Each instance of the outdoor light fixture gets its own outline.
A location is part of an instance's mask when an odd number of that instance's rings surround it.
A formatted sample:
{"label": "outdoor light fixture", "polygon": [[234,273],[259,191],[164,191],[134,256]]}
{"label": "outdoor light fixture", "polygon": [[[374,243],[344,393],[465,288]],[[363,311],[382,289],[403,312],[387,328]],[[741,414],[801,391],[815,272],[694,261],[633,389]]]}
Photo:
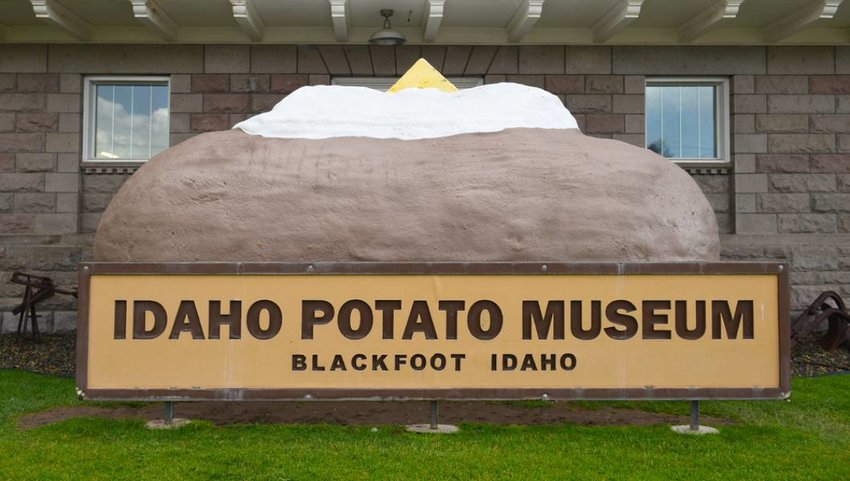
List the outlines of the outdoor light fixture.
{"label": "outdoor light fixture", "polygon": [[382,29],[377,31],[370,37],[369,42],[370,44],[391,46],[404,44],[406,40],[405,36],[401,33],[391,28],[390,19],[394,12],[392,9],[381,9],[380,14],[384,17],[384,21]]}

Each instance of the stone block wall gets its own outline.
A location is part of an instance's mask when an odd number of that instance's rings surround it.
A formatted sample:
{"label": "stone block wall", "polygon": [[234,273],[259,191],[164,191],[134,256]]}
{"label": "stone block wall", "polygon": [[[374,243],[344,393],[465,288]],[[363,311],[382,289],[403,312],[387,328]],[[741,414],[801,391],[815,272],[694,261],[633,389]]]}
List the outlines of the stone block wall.
{"label": "stone block wall", "polygon": [[[573,113],[584,133],[644,145],[644,86],[647,76],[708,76],[729,78],[732,167],[690,171],[716,211],[722,234],[724,259],[783,260],[792,263],[793,306],[797,311],[826,288],[850,297],[850,47],[764,47],[528,46],[404,46],[400,47],[261,45],[3,45],[0,64],[0,310],[5,331],[18,324],[9,311],[18,302],[23,288],[7,283],[14,269],[52,276],[62,285],[76,284],[76,262],[90,258],[90,245],[99,217],[123,182],[132,174],[133,168],[97,168],[81,165],[83,79],[87,75],[168,75],[171,80],[171,145],[199,133],[230,128],[236,122],[267,109],[302,85],[329,84],[334,77],[396,77],[422,56],[448,77],[481,77],[486,83],[509,81],[541,87],[557,95]],[[49,330],[73,329],[75,301],[59,295],[46,306],[41,324]]]}

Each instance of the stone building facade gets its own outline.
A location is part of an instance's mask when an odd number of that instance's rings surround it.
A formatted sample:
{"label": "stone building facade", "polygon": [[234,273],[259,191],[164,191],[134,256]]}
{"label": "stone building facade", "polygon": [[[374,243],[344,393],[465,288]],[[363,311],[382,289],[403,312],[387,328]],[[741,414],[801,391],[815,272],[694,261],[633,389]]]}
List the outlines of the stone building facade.
{"label": "stone building facade", "polygon": [[[170,77],[170,145],[203,132],[226,129],[242,119],[268,109],[299,86],[327,84],[340,77],[397,77],[421,56],[449,77],[476,77],[487,83],[507,81],[537,86],[556,94],[576,117],[583,132],[644,146],[645,81],[658,77],[707,76],[728,79],[731,161],[724,164],[686,166],[715,209],[722,234],[722,258],[732,260],[779,260],[791,263],[792,307],[797,312],[827,288],[850,297],[850,46],[710,46],[418,45],[391,47],[356,45],[196,45],[0,44],[0,305],[4,331],[17,327],[11,308],[20,301],[22,287],[8,282],[13,271],[20,270],[52,276],[60,285],[76,285],[77,262],[90,258],[90,248],[99,217],[114,194],[139,165],[82,163],[84,78],[93,75],[157,75]],[[44,307],[41,325],[52,332],[75,328],[74,299],[57,295]]]}

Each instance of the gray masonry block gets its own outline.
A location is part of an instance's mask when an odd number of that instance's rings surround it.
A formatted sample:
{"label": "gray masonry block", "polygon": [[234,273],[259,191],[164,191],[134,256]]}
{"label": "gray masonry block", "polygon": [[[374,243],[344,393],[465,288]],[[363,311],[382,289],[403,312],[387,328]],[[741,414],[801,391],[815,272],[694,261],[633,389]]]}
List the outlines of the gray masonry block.
{"label": "gray masonry block", "polygon": [[12,211],[14,203],[14,193],[0,193],[0,213],[9,213]]}
{"label": "gray masonry block", "polygon": [[76,214],[72,213],[58,213],[54,214],[35,214],[34,232],[38,234],[58,234],[73,233],[77,232],[78,219]]}
{"label": "gray masonry block", "polygon": [[44,150],[45,134],[41,133],[2,133],[0,136],[0,152],[40,152]]}
{"label": "gray masonry block", "polygon": [[768,151],[772,153],[823,153],[834,152],[836,148],[835,136],[830,134],[768,134]]}
{"label": "gray masonry block", "polygon": [[23,213],[47,213],[56,211],[56,195],[53,193],[16,193],[14,196],[14,212]]}
{"label": "gray masonry block", "polygon": [[591,94],[624,94],[624,77],[617,75],[586,75],[586,93]]}
{"label": "gray masonry block", "polygon": [[629,94],[639,94],[643,95],[645,92],[645,77],[641,75],[625,75],[624,78],[624,93]]}
{"label": "gray masonry block", "polygon": [[738,114],[732,116],[733,133],[755,133],[755,114]]}
{"label": "gray masonry block", "polygon": [[735,194],[735,211],[738,213],[756,213],[756,198],[758,194],[753,194],[748,193],[744,194]]}
{"label": "gray masonry block", "polygon": [[582,74],[608,74],[612,73],[611,68],[611,47],[601,46],[565,46],[565,72],[569,74],[575,73]]}
{"label": "gray masonry block", "polygon": [[81,130],[81,114],[73,113],[61,113],[59,116],[59,127],[58,125],[59,132],[68,133],[79,133]]}
{"label": "gray masonry block", "polygon": [[[490,74],[513,74],[518,73],[518,47],[514,46],[503,46],[499,46],[487,73]],[[427,50],[423,47],[423,57]],[[429,61],[428,57],[424,57]]]}
{"label": "gray masonry block", "polygon": [[186,133],[191,132],[190,125],[190,114],[186,113],[174,113],[170,115],[169,126],[171,133]]}
{"label": "gray masonry block", "polygon": [[0,112],[40,112],[45,110],[47,95],[38,93],[4,93],[0,95]]}
{"label": "gray masonry block", "polygon": [[765,75],[765,76],[755,76],[755,93],[764,94],[808,94],[809,85],[809,81],[807,76],[799,75]]}
{"label": "gray masonry block", "polygon": [[692,175],[692,178],[704,193],[708,194],[723,193],[729,193],[731,190],[731,183],[730,176],[722,175]]}
{"label": "gray masonry block", "polygon": [[734,158],[734,167],[735,173],[740,174],[748,174],[756,172],[756,155],[752,154],[737,154]]}
{"label": "gray masonry block", "polygon": [[837,95],[837,102],[836,113],[850,113],[850,95]]}
{"label": "gray masonry block", "polygon": [[758,114],[755,119],[755,128],[757,132],[764,133],[805,133],[809,131],[809,116],[805,114]]}
{"label": "gray masonry block", "polygon": [[769,174],[769,187],[772,192],[835,192],[837,189],[837,180],[835,174]]}
{"label": "gray masonry block", "polygon": [[837,140],[837,145],[836,149],[838,152],[845,153],[850,152],[850,135],[843,134],[839,134],[836,136]]}
{"label": "gray masonry block", "polygon": [[835,214],[778,214],[778,231],[781,233],[832,233],[837,232],[837,220]]}
{"label": "gray masonry block", "polygon": [[836,109],[835,95],[769,95],[767,103],[767,111],[771,113],[834,113]]}
{"label": "gray masonry block", "polygon": [[59,89],[60,93],[69,93],[82,94],[82,75],[78,74],[62,74],[59,76],[60,80],[60,87]]}
{"label": "gray masonry block", "polygon": [[[821,212],[850,212],[850,194],[845,194],[813,194],[812,196],[814,207],[814,211]],[[15,194],[19,196],[24,194]]]}
{"label": "gray masonry block", "polygon": [[850,192],[850,174],[842,174],[837,176],[837,190],[841,192]]}
{"label": "gray masonry block", "polygon": [[82,106],[82,95],[76,94],[47,94],[47,111],[51,112],[70,113],[80,113]]}
{"label": "gray masonry block", "polygon": [[835,45],[836,65],[836,74],[850,74],[850,46],[846,45]]}
{"label": "gray masonry block", "polygon": [[17,75],[10,73],[0,73],[0,92],[10,92],[15,91],[16,87],[16,81]]}
{"label": "gray masonry block", "polygon": [[742,74],[766,74],[765,47],[711,46],[688,46],[684,47],[670,46],[614,46],[613,51],[613,74],[666,75],[719,75]]}
{"label": "gray masonry block", "polygon": [[48,152],[63,153],[75,153],[80,152],[81,136],[76,133],[47,133],[45,150]]}
{"label": "gray masonry block", "polygon": [[834,47],[830,46],[781,46],[781,47],[767,47],[767,73],[778,75],[809,74],[835,74],[835,64]]}
{"label": "gray masonry block", "polygon": [[[465,69],[472,51],[472,47],[467,45],[455,45],[447,47],[442,72],[443,75],[449,75],[454,76],[463,75]],[[407,70],[398,70],[399,62],[396,60],[396,72],[400,75]]]}
{"label": "gray masonry block", "polygon": [[251,48],[251,73],[296,73],[297,67],[297,47],[294,45],[253,45]]}
{"label": "gray masonry block", "polygon": [[714,211],[717,213],[725,213],[730,211],[730,196],[727,194],[706,194],[706,198]]}
{"label": "gray masonry block", "polygon": [[345,76],[351,75],[351,71],[342,46],[340,45],[319,45],[319,54],[326,67],[329,74]]}
{"label": "gray masonry block", "polygon": [[172,74],[170,77],[170,93],[191,93],[191,75],[187,74]]}
{"label": "gray masonry block", "polygon": [[15,130],[15,125],[16,121],[14,113],[0,113],[0,132],[11,132]]}
{"label": "gray masonry block", "polygon": [[251,56],[250,51],[250,46],[246,45],[204,45],[204,73],[244,73],[250,71]]}
{"label": "gray masonry block", "polygon": [[345,45],[344,49],[352,74],[356,76],[370,76],[374,75],[371,60],[371,56],[367,45]]}
{"label": "gray masonry block", "polygon": [[80,233],[93,233],[95,232],[100,219],[102,215],[101,213],[84,213],[80,215]]}
{"label": "gray masonry block", "polygon": [[[485,75],[497,51],[498,46],[492,45],[475,45],[472,49],[465,71],[465,75]],[[397,61],[398,71],[407,71],[400,62],[401,55],[397,55]],[[417,55],[421,56],[421,49]]]}
{"label": "gray masonry block", "polygon": [[756,157],[757,171],[769,173],[805,173],[811,171],[810,162],[810,156],[806,154],[758,154]]}
{"label": "gray masonry block", "polygon": [[[369,45],[369,50],[372,61],[372,66],[376,76],[394,76],[397,74],[396,70],[395,51],[392,47]],[[299,73],[325,74],[326,72],[317,71],[305,72],[302,69],[302,57],[299,56]],[[300,53],[303,49],[299,49]]]}
{"label": "gray masonry block", "polygon": [[76,154],[61,153],[58,154],[57,167],[57,172],[64,173],[77,172],[78,174],[80,167],[80,156]]}
{"label": "gray masonry block", "polygon": [[47,45],[28,45],[4,44],[0,50],[0,72],[20,73],[29,72],[38,73],[47,71]]}
{"label": "gray masonry block", "polygon": [[5,173],[0,176],[0,192],[43,192],[45,183],[45,174],[41,173]]}
{"label": "gray masonry block", "polygon": [[733,104],[732,107],[733,113],[738,114],[750,114],[767,113],[767,95],[761,95],[747,94],[745,95],[734,95],[732,99]]}
{"label": "gray masonry block", "polygon": [[524,74],[563,74],[565,71],[565,51],[564,46],[519,46],[519,73]]}
{"label": "gray masonry block", "polygon": [[82,196],[82,212],[89,213],[96,213],[105,211],[114,195],[112,194],[98,194],[88,193]]}
{"label": "gray masonry block", "polygon": [[625,115],[625,133],[632,134],[643,134],[645,131],[645,119],[644,115]]}
{"label": "gray masonry block", "polygon": [[505,79],[509,82],[521,84],[539,88],[543,89],[545,86],[544,75],[507,75]]}
{"label": "gray masonry block", "polygon": [[810,117],[811,132],[836,133],[850,133],[850,114],[820,114],[818,115],[811,115]]}
{"label": "gray masonry block", "polygon": [[203,111],[203,94],[171,94],[170,99],[170,108],[172,113],[195,113]]}
{"label": "gray masonry block", "polygon": [[[407,71],[422,55],[422,50],[420,45],[402,45],[395,48],[396,72],[402,73]],[[481,72],[476,75],[482,75],[486,70],[488,64],[489,66],[489,59],[487,60],[487,65],[481,65],[479,64],[473,67]],[[474,47],[470,53],[470,58],[467,64],[467,69],[468,67],[469,61],[472,61],[472,53],[476,51]],[[495,54],[495,46],[490,46],[492,49],[492,54]],[[478,60],[480,63],[483,59],[479,58]]]}
{"label": "gray masonry block", "polygon": [[52,325],[52,332],[57,333],[61,333],[73,331],[77,330],[77,313],[74,311],[55,311],[54,313]]}
{"label": "gray masonry block", "polygon": [[734,75],[732,78],[732,93],[736,95],[745,94],[751,94],[755,93],[754,80],[754,75]]}
{"label": "gray masonry block", "polygon": [[765,134],[735,134],[733,137],[733,149],[734,153],[763,153],[768,151],[768,136]]}
{"label": "gray masonry block", "polygon": [[83,176],[82,177],[82,192],[87,193],[114,193],[118,191],[123,184],[131,176],[124,174],[88,174]]}
{"label": "gray masonry block", "polygon": [[758,195],[758,211],[764,213],[800,213],[811,212],[811,202],[810,195],[806,193],[763,193]]}
{"label": "gray masonry block", "polygon": [[50,72],[69,73],[123,74],[149,74],[153,72],[186,73],[202,73],[204,66],[204,47],[200,45],[190,45],[170,44],[166,45],[92,44],[52,44],[48,52]]}
{"label": "gray masonry block", "polygon": [[331,79],[330,75],[318,74],[309,74],[308,79],[309,85],[313,86],[318,85],[331,85]]}
{"label": "gray masonry block", "polygon": [[581,113],[585,114],[600,113],[610,113],[612,110],[612,96],[608,95],[565,95],[565,104],[571,113]]}
{"label": "gray masonry block", "polygon": [[635,114],[643,114],[645,107],[645,100],[644,95],[612,95],[613,105],[612,109],[614,113]]}
{"label": "gray masonry block", "polygon": [[75,213],[79,212],[79,193],[56,193],[56,213]]}
{"label": "gray masonry block", "polygon": [[45,175],[45,192],[78,192],[80,176],[76,173],[49,173]]}
{"label": "gray masonry block", "polygon": [[[406,72],[414,63],[422,57],[422,45],[400,45],[395,48],[395,70],[401,75],[402,72]],[[466,54],[462,52],[453,52],[452,67],[456,70],[460,61],[460,57],[462,57]],[[351,66],[351,59],[347,55],[349,68],[352,69],[352,75],[355,75],[354,72],[355,67]],[[463,71],[463,64],[459,67],[462,75]],[[470,51],[470,56],[472,52],[472,47],[469,47]],[[364,68],[358,66],[358,70]],[[464,65],[467,63],[464,60]],[[493,51],[495,54],[495,47]],[[371,66],[368,68],[371,70]]]}
{"label": "gray masonry block", "polygon": [[56,170],[57,159],[56,154],[46,153],[20,153],[16,155],[15,166],[16,172],[50,172]]}
{"label": "gray masonry block", "polygon": [[735,216],[736,225],[735,232],[738,234],[775,234],[777,231],[777,220],[775,214],[748,214],[740,213]]}
{"label": "gray masonry block", "polygon": [[768,191],[768,176],[765,174],[735,174],[735,193],[763,193]]}
{"label": "gray masonry block", "polygon": [[645,145],[645,136],[642,134],[620,133],[616,133],[611,137],[615,140],[621,141],[635,146],[643,148]]}

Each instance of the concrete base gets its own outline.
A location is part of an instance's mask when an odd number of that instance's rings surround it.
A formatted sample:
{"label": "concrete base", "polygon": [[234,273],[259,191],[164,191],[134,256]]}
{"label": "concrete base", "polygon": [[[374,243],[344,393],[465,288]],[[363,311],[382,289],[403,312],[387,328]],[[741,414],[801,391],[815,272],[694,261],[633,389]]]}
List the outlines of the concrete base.
{"label": "concrete base", "polygon": [[157,419],[146,422],[146,428],[154,430],[167,429],[176,429],[182,427],[191,423],[191,420],[182,418],[174,418],[171,424],[166,424],[164,419]]}
{"label": "concrete base", "polygon": [[420,433],[447,434],[455,433],[459,431],[459,428],[457,426],[445,424],[438,424],[436,429],[432,429],[430,424],[413,424],[407,426],[406,430],[409,432]]}
{"label": "concrete base", "polygon": [[691,430],[690,425],[678,425],[670,427],[675,432],[680,434],[699,435],[715,434],[719,434],[719,430],[713,427],[700,425],[697,430]]}

